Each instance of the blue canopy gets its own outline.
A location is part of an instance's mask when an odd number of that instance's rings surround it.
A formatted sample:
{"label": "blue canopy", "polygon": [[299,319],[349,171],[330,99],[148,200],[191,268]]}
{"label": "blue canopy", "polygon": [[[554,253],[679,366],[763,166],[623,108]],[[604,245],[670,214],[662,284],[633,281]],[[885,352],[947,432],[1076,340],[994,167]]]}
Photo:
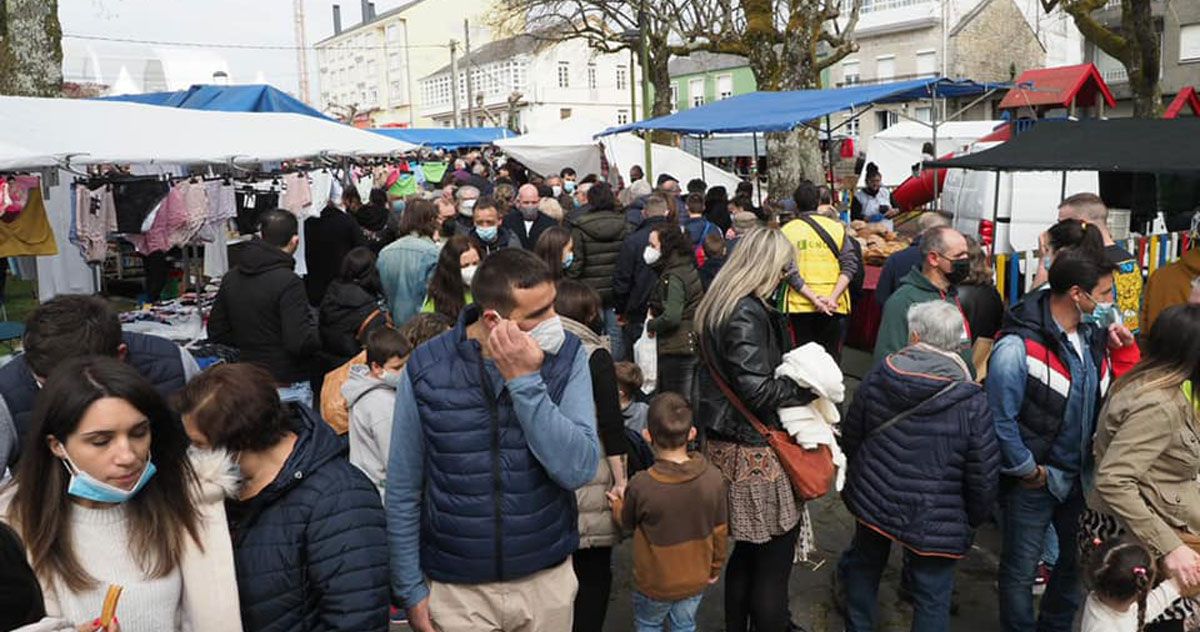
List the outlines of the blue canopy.
{"label": "blue canopy", "polygon": [[984,94],[988,91],[1007,87],[1000,84],[981,84],[970,81],[956,81],[935,77],[882,84],[857,85],[840,88],[776,92],[755,92],[733,97],[669,115],[607,129],[600,136],[638,130],[664,130],[683,134],[702,135],[717,133],[739,133],[788,131],[802,124],[836,113],[879,103],[895,103],[935,97],[957,98]]}
{"label": "blue canopy", "polygon": [[244,85],[224,86],[199,84],[182,91],[112,96],[99,98],[103,100],[120,101],[189,109],[236,112],[273,112],[294,113],[328,119],[324,114],[271,85]]}
{"label": "blue canopy", "polygon": [[518,136],[515,132],[503,127],[478,127],[474,128],[375,128],[368,130],[396,139],[428,147],[447,149],[490,145],[495,140]]}

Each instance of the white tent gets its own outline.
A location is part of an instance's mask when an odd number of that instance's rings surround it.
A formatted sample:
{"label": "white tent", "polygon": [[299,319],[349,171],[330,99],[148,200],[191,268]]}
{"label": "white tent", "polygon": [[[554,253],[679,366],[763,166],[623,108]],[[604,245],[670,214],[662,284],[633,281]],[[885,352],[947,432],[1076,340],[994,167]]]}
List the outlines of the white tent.
{"label": "white tent", "polygon": [[268,162],[324,156],[384,156],[418,149],[415,145],[326,120],[297,114],[224,112],[169,108],[124,102],[16,97],[0,97],[0,119],[8,123],[0,129],[0,169],[32,169],[59,165],[68,160],[71,165],[108,164],[203,164]]}
{"label": "white tent", "polygon": [[[620,134],[597,139],[593,137],[610,126],[601,122],[573,116],[550,128],[512,138],[496,140],[494,144],[532,170],[542,174],[557,173],[564,167],[572,167],[581,175],[600,172],[601,166],[600,146],[603,145],[610,168],[625,174],[633,165],[644,166],[644,141],[632,134]],[[732,192],[742,180],[735,175],[711,165],[702,163],[699,158],[677,148],[654,143],[652,147],[653,175],[668,173],[684,184],[692,178],[703,178],[709,186],[722,185]]]}
{"label": "white tent", "polygon": [[[871,140],[866,156],[866,162],[875,164],[879,167],[885,186],[893,187],[900,184],[912,174],[912,166],[922,160],[922,145],[933,140],[932,127],[912,121],[902,121],[876,134]],[[979,139],[990,133],[1004,121],[953,121],[939,124],[937,130],[937,156],[954,151],[961,151]],[[865,169],[860,178],[860,186],[864,185]]]}

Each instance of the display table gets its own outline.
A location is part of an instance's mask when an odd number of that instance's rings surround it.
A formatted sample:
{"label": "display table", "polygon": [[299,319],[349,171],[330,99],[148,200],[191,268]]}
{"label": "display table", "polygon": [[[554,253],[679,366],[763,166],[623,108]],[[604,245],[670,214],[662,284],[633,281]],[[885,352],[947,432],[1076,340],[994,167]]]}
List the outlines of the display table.
{"label": "display table", "polygon": [[881,266],[865,265],[863,291],[860,300],[852,305],[847,337],[846,346],[868,352],[873,352],[882,317],[882,306],[876,303],[874,296],[882,270]]}

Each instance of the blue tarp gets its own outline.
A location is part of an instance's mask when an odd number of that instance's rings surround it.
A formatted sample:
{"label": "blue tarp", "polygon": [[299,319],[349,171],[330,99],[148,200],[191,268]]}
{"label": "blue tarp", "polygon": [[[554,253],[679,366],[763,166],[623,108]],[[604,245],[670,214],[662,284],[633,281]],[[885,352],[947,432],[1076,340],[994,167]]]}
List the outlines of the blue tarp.
{"label": "blue tarp", "polygon": [[324,114],[271,85],[240,85],[228,86],[206,85],[193,85],[189,89],[181,91],[100,97],[100,100],[120,101],[189,109],[235,112],[273,112],[294,113],[328,119]]}
{"label": "blue tarp", "polygon": [[392,138],[432,148],[451,149],[489,145],[495,140],[517,136],[515,132],[502,127],[478,127],[478,128],[376,128],[368,130]]}
{"label": "blue tarp", "polygon": [[733,97],[673,114],[607,129],[600,136],[639,130],[664,130],[683,134],[702,135],[714,133],[740,133],[788,131],[802,124],[840,112],[879,103],[892,103],[931,98],[936,93],[937,97],[954,98],[974,96],[1007,86],[934,78],[928,78],[884,84],[860,85],[841,88],[775,92],[756,92]]}

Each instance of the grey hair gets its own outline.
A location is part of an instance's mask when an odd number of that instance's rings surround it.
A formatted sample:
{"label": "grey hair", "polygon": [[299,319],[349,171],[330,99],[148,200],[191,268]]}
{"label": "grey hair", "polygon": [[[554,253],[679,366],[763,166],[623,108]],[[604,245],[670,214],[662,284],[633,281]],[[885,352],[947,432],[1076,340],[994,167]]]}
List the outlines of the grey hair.
{"label": "grey hair", "polygon": [[949,221],[943,214],[936,212],[927,212],[918,217],[918,227],[922,233],[936,227],[949,226]]}
{"label": "grey hair", "polygon": [[948,226],[935,226],[922,233],[921,242],[921,254],[923,258],[932,253],[944,254],[947,248],[946,237],[948,234],[956,231]]}
{"label": "grey hair", "polygon": [[481,193],[477,187],[469,185],[465,185],[458,188],[455,194],[457,200],[461,201],[469,197],[476,198],[480,197]]}
{"label": "grey hair", "polygon": [[919,341],[944,351],[955,353],[961,350],[964,325],[962,313],[956,306],[941,300],[934,300],[913,305],[909,309],[906,319],[910,336],[915,334]]}

